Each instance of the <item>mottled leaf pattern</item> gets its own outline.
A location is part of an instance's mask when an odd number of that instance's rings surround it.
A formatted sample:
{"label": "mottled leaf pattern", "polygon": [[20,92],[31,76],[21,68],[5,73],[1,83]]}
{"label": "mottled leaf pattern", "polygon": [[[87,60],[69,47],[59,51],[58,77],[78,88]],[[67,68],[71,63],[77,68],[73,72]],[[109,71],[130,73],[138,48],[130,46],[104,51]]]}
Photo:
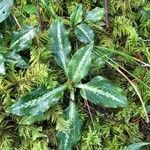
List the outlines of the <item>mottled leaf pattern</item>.
{"label": "mottled leaf pattern", "polygon": [[30,115],[34,116],[39,115],[43,113],[48,110],[51,106],[55,105],[61,97],[65,86],[61,86],[52,90],[49,90],[42,88],[37,89],[28,94],[21,98],[9,108],[6,110],[10,113],[20,116],[30,116]]}
{"label": "mottled leaf pattern", "polygon": [[125,150],[140,150],[141,147],[145,146],[150,144],[150,143],[145,142],[141,142],[139,143],[135,143],[128,146]]}
{"label": "mottled leaf pattern", "polygon": [[76,107],[74,103],[74,102],[71,101],[69,107],[65,110],[65,114],[66,118],[67,119],[69,123],[69,127],[64,131],[59,132],[58,135],[58,139],[60,143],[59,144],[59,150],[72,150],[73,145],[77,143],[80,140],[81,136],[81,132],[82,120],[76,109]]}
{"label": "mottled leaf pattern", "polygon": [[5,75],[5,70],[4,59],[3,55],[0,54],[0,75]]}
{"label": "mottled leaf pattern", "polygon": [[81,79],[85,77],[88,72],[88,71],[90,67],[92,54],[93,44],[88,44],[88,45],[80,49],[74,54],[67,67],[68,71],[67,69],[68,73],[68,78],[73,81],[75,82],[79,82]]}
{"label": "mottled leaf pattern", "polygon": [[97,7],[92,10],[87,12],[85,19],[85,21],[91,21],[95,22],[101,20],[103,18],[104,14],[104,8],[101,8]]}
{"label": "mottled leaf pattern", "polygon": [[86,43],[90,43],[93,42],[94,38],[94,33],[92,29],[86,24],[81,24],[77,26],[75,30],[75,34],[79,41]]}
{"label": "mottled leaf pattern", "polygon": [[0,1],[0,22],[4,21],[10,14],[12,6],[13,6],[13,0],[4,0]]}
{"label": "mottled leaf pattern", "polygon": [[107,80],[100,76],[96,76],[98,77],[94,77],[91,81],[86,84],[81,84],[76,87],[81,88],[81,93],[82,97],[86,99],[95,104],[97,104],[103,106],[115,108],[118,107],[125,107],[127,104],[127,100],[123,93],[123,91],[119,88],[113,85]]}
{"label": "mottled leaf pattern", "polygon": [[29,48],[29,44],[30,44],[32,40],[35,36],[37,32],[37,28],[35,28],[37,27],[27,26],[25,27],[19,31],[18,32],[14,32],[11,43],[10,48],[11,49],[16,52],[18,52],[23,50]]}
{"label": "mottled leaf pattern", "polygon": [[72,13],[70,17],[70,19],[72,23],[72,25],[76,25],[82,21],[82,17],[83,13],[82,4],[78,4],[75,9]]}
{"label": "mottled leaf pattern", "polygon": [[12,64],[13,64],[17,67],[22,68],[27,68],[28,66],[27,62],[23,59],[20,55],[13,51],[14,52],[10,52],[5,55],[6,62]]}
{"label": "mottled leaf pattern", "polygon": [[71,50],[71,46],[68,38],[68,32],[65,28],[63,24],[60,20],[61,19],[57,19],[51,26],[50,31],[50,41],[52,48],[53,52],[54,50],[54,55],[56,63],[63,68],[66,73],[66,66],[70,58],[69,55]]}

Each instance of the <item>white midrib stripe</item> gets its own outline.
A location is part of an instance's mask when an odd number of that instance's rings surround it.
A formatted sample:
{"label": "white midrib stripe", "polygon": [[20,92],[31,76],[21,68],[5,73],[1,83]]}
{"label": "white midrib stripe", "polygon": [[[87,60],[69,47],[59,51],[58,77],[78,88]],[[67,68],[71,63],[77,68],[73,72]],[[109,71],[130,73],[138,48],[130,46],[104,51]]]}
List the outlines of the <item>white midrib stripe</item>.
{"label": "white midrib stripe", "polygon": [[15,44],[11,45],[11,48],[15,46],[14,45],[15,45],[21,41],[21,40],[25,38],[28,39],[26,37],[30,36],[31,34],[32,38],[35,33],[35,31],[34,33],[35,28],[32,28],[29,32],[26,33],[21,37],[17,40],[15,40],[17,41],[13,43]]}
{"label": "white midrib stripe", "polygon": [[[91,49],[91,46],[87,50],[84,56],[82,58],[79,64],[77,67],[76,71],[75,72],[73,76],[73,79],[76,79],[77,76],[77,77],[81,69],[82,69],[82,67],[85,62],[85,61],[87,59],[87,56],[88,56],[91,50],[90,49]],[[90,57],[90,56],[89,57]],[[89,58],[90,59],[90,58]],[[88,60],[87,61],[88,61]]]}
{"label": "white midrib stripe", "polygon": [[82,31],[91,43],[92,41],[88,35],[82,28],[78,26],[78,29],[81,30],[81,33]]}
{"label": "white midrib stripe", "polygon": [[57,35],[58,43],[60,48],[59,52],[60,50],[61,61],[64,67],[64,68],[66,72],[66,61],[65,63],[66,58],[64,54],[62,41],[60,28],[60,24],[61,23],[57,22]]}
{"label": "white midrib stripe", "polygon": [[105,96],[114,100],[120,103],[125,104],[121,101],[119,101],[119,99],[109,93],[99,89],[95,87],[86,85],[84,84],[85,85],[81,84],[76,87],[80,88],[84,90],[85,89],[95,93],[97,93],[101,95]]}
{"label": "white midrib stripe", "polygon": [[32,106],[36,103],[33,102],[38,101],[43,101],[43,99],[45,99],[49,97],[50,96],[52,96],[58,92],[64,89],[64,86],[57,88],[53,90],[52,91],[47,93],[40,97],[31,101],[29,101],[25,103],[24,104],[19,106],[20,107],[16,107],[12,110],[17,110],[18,109],[19,110],[24,107]]}

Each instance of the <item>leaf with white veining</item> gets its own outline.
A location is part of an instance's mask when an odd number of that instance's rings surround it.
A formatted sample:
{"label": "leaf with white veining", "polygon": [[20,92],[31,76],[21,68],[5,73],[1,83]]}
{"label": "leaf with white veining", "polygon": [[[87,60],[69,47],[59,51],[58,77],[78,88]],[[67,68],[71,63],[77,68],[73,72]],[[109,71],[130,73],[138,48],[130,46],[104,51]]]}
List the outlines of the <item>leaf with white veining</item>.
{"label": "leaf with white veining", "polygon": [[123,92],[120,88],[113,85],[106,79],[100,76],[96,76],[98,77],[95,77],[89,82],[86,84],[81,84],[76,86],[81,89],[81,94],[84,99],[86,99],[95,104],[101,105],[102,106],[115,108],[118,107],[123,107],[127,106],[127,101],[126,97],[125,97]]}
{"label": "leaf with white veining", "polygon": [[10,14],[11,13],[11,9],[13,5],[13,0],[2,0],[0,3],[0,22],[4,21]]}
{"label": "leaf with white veining", "polygon": [[75,34],[79,41],[86,43],[90,43],[93,42],[94,38],[94,33],[92,29],[86,24],[82,24],[78,25],[75,29]]}
{"label": "leaf with white veining", "polygon": [[3,56],[3,55],[0,54],[0,75],[5,75],[5,69],[4,60],[5,60]]}
{"label": "leaf with white veining", "polygon": [[20,55],[13,51],[14,52],[10,52],[5,55],[6,62],[10,64],[14,64],[15,66],[24,69],[22,68],[27,68],[28,66],[27,62],[23,59]]}
{"label": "leaf with white veining", "polygon": [[25,26],[25,27],[20,30],[21,31],[15,32],[14,32],[11,43],[10,48],[11,49],[16,52],[22,51],[23,50],[29,48],[29,46],[32,40],[35,36],[37,32],[37,28],[35,27],[29,26]]}
{"label": "leaf with white veining", "polygon": [[67,69],[68,78],[73,81],[76,82],[78,82],[87,75],[88,71],[90,67],[92,55],[93,44],[88,44],[88,45],[80,49],[74,54],[72,58],[68,64],[67,68],[68,70]]}
{"label": "leaf with white veining", "polygon": [[15,103],[9,108],[8,107],[7,112],[20,116],[30,116],[30,115],[34,116],[39,115],[43,113],[48,110],[51,106],[55,105],[62,96],[63,92],[65,88],[65,86],[60,86],[60,87],[50,90],[42,88],[39,88],[33,91],[22,97]]}
{"label": "leaf with white veining", "polygon": [[70,19],[74,27],[76,25],[82,21],[82,17],[83,13],[82,4],[78,4],[75,8],[75,9],[72,13],[70,17]]}
{"label": "leaf with white veining", "polygon": [[69,56],[70,54],[71,49],[71,45],[68,37],[68,32],[65,28],[63,23],[62,23],[60,19],[57,19],[51,26],[49,35],[50,37],[50,41],[52,50],[53,50],[56,63],[63,68],[66,73],[67,64],[70,58]]}
{"label": "leaf with white veining", "polygon": [[150,143],[146,142],[142,142],[138,143],[135,143],[128,146],[125,150],[140,150],[141,147],[145,146],[150,144]]}
{"label": "leaf with white veining", "polygon": [[91,21],[96,22],[102,19],[104,15],[104,8],[101,8],[97,7],[92,10],[87,12],[85,19],[85,21]]}
{"label": "leaf with white veining", "polygon": [[59,132],[57,137],[58,137],[60,143],[59,144],[59,150],[72,150],[73,145],[77,143],[80,140],[81,136],[81,132],[82,120],[78,112],[77,111],[76,107],[74,103],[74,102],[71,101],[69,107],[65,110],[65,114],[67,121],[68,119],[69,127],[64,131]]}

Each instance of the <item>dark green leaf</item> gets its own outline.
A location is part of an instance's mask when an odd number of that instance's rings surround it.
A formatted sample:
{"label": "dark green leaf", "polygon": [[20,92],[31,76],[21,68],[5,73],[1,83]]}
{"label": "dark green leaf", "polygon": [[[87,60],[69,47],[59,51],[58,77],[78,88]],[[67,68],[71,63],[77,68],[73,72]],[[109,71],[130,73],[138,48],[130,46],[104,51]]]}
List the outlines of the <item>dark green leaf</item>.
{"label": "dark green leaf", "polygon": [[65,110],[65,114],[66,118],[67,119],[69,123],[69,127],[64,131],[59,132],[58,134],[58,138],[60,143],[59,146],[59,150],[72,150],[73,145],[77,143],[80,140],[81,136],[81,132],[82,120],[76,109],[76,107],[74,103],[75,102],[70,102],[70,103],[69,107]]}
{"label": "dark green leaf", "polygon": [[35,90],[30,93],[29,93],[21,98],[9,108],[6,110],[10,113],[21,116],[28,116],[32,115],[33,116],[40,115],[46,111],[52,106],[56,104],[61,97],[65,86],[61,86],[52,90],[49,90],[41,88]]}
{"label": "dark green leaf", "polygon": [[3,55],[0,54],[0,75],[5,75],[5,70],[4,59]]}
{"label": "dark green leaf", "polygon": [[14,64],[15,66],[23,69],[23,68],[27,68],[28,66],[27,62],[18,54],[14,52],[9,52],[11,53],[7,53],[5,57],[6,61],[7,62],[11,64]]}
{"label": "dark green leaf", "polygon": [[82,4],[78,4],[75,9],[72,13],[70,17],[73,27],[74,26],[81,22],[82,21],[82,17],[83,13]]}
{"label": "dark green leaf", "polygon": [[11,13],[11,9],[13,5],[13,0],[3,0],[1,1],[0,2],[0,22],[4,21],[10,14]]}
{"label": "dark green leaf", "polygon": [[144,7],[141,11],[142,16],[145,18],[150,19],[150,6],[146,6],[148,7]]}
{"label": "dark green leaf", "polygon": [[30,44],[32,40],[35,36],[37,32],[37,28],[35,28],[37,27],[27,26],[25,27],[19,31],[18,32],[14,32],[11,43],[10,48],[11,49],[16,52],[18,52],[23,50],[29,48],[29,44]]}
{"label": "dark green leaf", "polygon": [[84,24],[81,24],[77,26],[75,30],[75,33],[79,41],[86,43],[90,43],[93,42],[94,38],[94,32],[93,31],[88,25]]}
{"label": "dark green leaf", "polygon": [[101,8],[97,7],[92,10],[87,12],[85,19],[85,21],[91,21],[96,22],[102,19],[104,15],[104,8]]}
{"label": "dark green leaf", "polygon": [[74,54],[67,67],[68,71],[67,69],[68,77],[69,79],[75,82],[78,82],[87,75],[88,71],[90,67],[92,54],[93,44],[90,44],[80,49]]}
{"label": "dark green leaf", "polygon": [[86,84],[81,84],[76,87],[81,88],[81,94],[84,99],[88,99],[91,102],[95,104],[101,105],[103,106],[115,108],[118,107],[123,107],[127,106],[127,100],[125,96],[124,95],[123,91],[119,88],[113,85],[107,80],[104,78],[100,76],[96,76],[98,77],[94,77],[91,81]]}
{"label": "dark green leaf", "polygon": [[150,143],[146,142],[141,142],[139,143],[135,143],[128,146],[125,150],[138,150],[142,147],[150,144]]}
{"label": "dark green leaf", "polygon": [[56,60],[57,64],[63,68],[66,73],[66,66],[70,58],[69,55],[71,50],[71,46],[68,38],[68,32],[65,28],[63,24],[60,20],[61,19],[57,19],[51,26],[50,31],[50,38],[52,49],[54,52],[55,62]]}

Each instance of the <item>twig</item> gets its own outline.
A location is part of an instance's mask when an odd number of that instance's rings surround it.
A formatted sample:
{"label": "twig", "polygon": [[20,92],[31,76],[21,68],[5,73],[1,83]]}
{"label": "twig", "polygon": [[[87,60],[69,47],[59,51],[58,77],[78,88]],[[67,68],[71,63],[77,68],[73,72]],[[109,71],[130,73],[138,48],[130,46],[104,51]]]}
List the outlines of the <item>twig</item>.
{"label": "twig", "polygon": [[21,28],[21,26],[16,17],[13,15],[13,17],[16,23],[19,28],[20,30]]}
{"label": "twig", "polygon": [[105,18],[106,28],[109,28],[109,10],[108,12],[109,8],[109,0],[104,0],[104,6],[105,14]]}

